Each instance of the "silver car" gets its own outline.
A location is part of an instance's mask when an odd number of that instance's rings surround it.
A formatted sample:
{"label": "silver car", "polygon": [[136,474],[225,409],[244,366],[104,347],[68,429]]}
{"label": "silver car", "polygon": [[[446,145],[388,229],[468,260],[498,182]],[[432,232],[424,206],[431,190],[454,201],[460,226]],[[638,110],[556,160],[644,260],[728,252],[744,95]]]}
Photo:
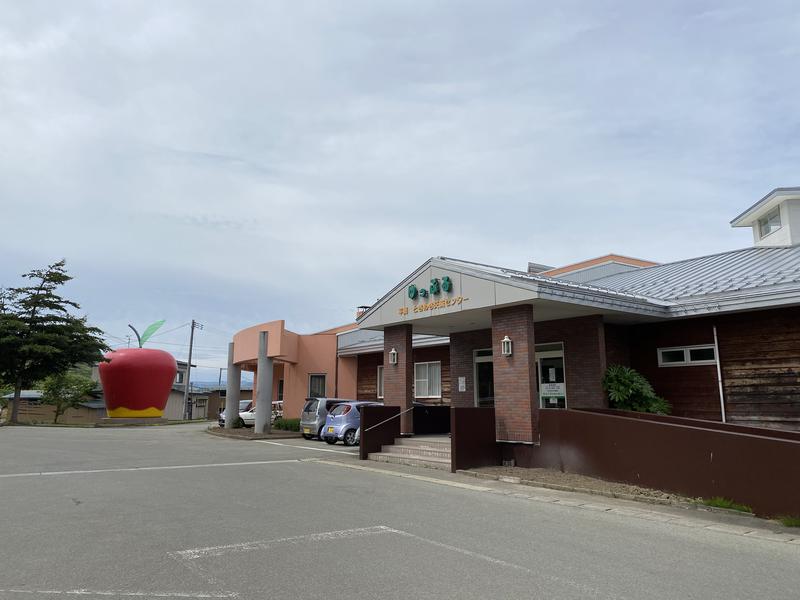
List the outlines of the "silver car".
{"label": "silver car", "polygon": [[321,440],[323,439],[322,432],[329,411],[336,405],[349,400],[330,398],[307,398],[301,414],[300,427],[300,431],[304,439],[311,439],[316,436]]}
{"label": "silver car", "polygon": [[338,440],[342,440],[346,446],[350,446],[355,445],[358,441],[360,426],[360,413],[362,408],[366,405],[375,405],[379,403],[364,401],[350,401],[338,404],[329,411],[322,435],[326,442],[330,444],[335,444]]}

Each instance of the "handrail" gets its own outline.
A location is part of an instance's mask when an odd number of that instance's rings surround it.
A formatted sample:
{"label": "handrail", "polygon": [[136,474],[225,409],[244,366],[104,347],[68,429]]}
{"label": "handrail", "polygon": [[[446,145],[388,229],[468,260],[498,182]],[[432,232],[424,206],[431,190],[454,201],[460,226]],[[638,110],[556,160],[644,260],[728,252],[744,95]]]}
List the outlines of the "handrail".
{"label": "handrail", "polygon": [[362,434],[373,429],[392,420],[393,419],[398,418],[402,415],[413,410],[413,405],[412,407],[403,411],[376,424],[371,426],[363,431]]}

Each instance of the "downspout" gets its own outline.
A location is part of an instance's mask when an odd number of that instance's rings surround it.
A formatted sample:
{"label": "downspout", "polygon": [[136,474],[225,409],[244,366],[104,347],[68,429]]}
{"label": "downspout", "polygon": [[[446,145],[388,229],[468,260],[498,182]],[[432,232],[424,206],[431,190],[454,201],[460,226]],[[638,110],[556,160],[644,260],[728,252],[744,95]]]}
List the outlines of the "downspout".
{"label": "downspout", "polygon": [[722,423],[726,423],[726,414],[724,396],[723,384],[721,366],[721,361],[719,351],[718,339],[716,326],[714,324],[713,328],[714,346],[716,362],[718,385]]}

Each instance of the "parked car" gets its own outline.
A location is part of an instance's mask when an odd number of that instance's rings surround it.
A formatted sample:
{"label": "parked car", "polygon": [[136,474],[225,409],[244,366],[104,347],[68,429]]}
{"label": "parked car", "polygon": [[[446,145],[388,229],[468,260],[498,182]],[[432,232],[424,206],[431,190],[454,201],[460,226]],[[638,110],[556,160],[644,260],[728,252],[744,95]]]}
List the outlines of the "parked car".
{"label": "parked car", "polygon": [[337,405],[343,402],[353,402],[349,400],[332,398],[307,398],[301,414],[300,429],[302,435],[304,439],[312,439],[314,436],[321,440],[323,439],[322,432],[329,411]]}
{"label": "parked car", "polygon": [[[251,410],[253,408],[253,404],[251,400],[239,400],[239,411],[240,417],[244,413]],[[225,411],[223,407],[220,411],[218,418],[218,424],[221,428],[225,426]]]}
{"label": "parked car", "polygon": [[328,414],[324,428],[323,437],[328,444],[335,444],[338,440],[342,440],[346,446],[351,446],[356,444],[358,440],[360,427],[360,413],[362,408],[367,405],[375,405],[380,403],[365,401],[352,401],[341,403],[332,408]]}

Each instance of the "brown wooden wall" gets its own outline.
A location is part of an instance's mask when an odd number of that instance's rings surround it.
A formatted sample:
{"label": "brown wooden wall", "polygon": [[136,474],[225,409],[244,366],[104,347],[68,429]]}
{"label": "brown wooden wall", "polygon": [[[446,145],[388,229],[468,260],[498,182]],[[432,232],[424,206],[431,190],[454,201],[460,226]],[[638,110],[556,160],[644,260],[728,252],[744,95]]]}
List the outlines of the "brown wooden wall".
{"label": "brown wooden wall", "polygon": [[731,315],[718,322],[718,333],[728,420],[733,423],[765,425],[800,430],[800,308],[763,311]]}
{"label": "brown wooden wall", "polygon": [[[363,354],[358,356],[357,378],[357,400],[377,400],[377,367],[383,364],[383,353],[373,353],[371,354]],[[450,359],[449,346],[436,346],[425,348],[416,348],[413,352],[413,362],[441,361],[441,368],[442,403],[450,404],[451,392]],[[418,402],[429,403],[439,403],[434,399],[422,399]]]}
{"label": "brown wooden wall", "polygon": [[673,415],[714,420],[721,420],[716,366],[658,367],[656,349],[660,347],[706,344],[713,344],[713,326],[717,325],[727,418],[729,422],[800,430],[800,308],[793,307],[635,326],[630,328],[631,350],[631,365],[647,377],[657,391],[673,405]]}

